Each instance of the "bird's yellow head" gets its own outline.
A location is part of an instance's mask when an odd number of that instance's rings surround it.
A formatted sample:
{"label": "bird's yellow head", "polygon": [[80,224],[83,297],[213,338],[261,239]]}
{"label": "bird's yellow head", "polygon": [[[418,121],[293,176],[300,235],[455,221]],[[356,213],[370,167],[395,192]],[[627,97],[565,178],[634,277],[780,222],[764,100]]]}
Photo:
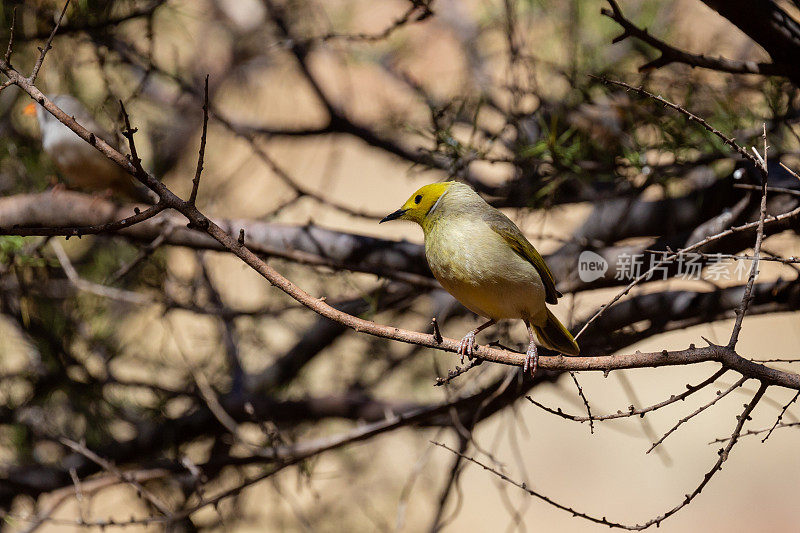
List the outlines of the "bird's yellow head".
{"label": "bird's yellow head", "polygon": [[409,220],[422,225],[428,215],[433,209],[442,196],[455,182],[448,182],[436,183],[423,186],[410,196],[401,208],[383,218],[380,223],[398,219]]}

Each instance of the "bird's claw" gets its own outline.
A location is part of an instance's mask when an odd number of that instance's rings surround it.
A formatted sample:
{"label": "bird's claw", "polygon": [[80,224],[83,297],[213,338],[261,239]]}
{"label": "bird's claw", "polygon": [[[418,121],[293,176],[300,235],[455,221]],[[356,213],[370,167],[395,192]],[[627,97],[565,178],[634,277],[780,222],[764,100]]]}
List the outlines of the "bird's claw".
{"label": "bird's claw", "polygon": [[466,355],[470,360],[474,358],[475,338],[475,332],[471,331],[461,339],[457,353],[461,356],[461,363],[464,364],[464,356]]}
{"label": "bird's claw", "polygon": [[527,350],[523,368],[523,372],[526,373],[530,368],[531,377],[534,377],[538,367],[538,351],[535,344],[531,342]]}

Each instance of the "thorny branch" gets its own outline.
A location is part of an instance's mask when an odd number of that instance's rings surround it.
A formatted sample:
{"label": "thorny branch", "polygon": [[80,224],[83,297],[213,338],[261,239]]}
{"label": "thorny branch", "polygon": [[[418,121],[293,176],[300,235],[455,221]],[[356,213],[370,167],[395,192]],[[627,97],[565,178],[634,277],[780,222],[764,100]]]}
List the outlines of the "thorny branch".
{"label": "thorny branch", "polygon": [[[605,415],[596,415],[591,418],[595,421],[601,421],[636,416],[642,417],[648,413],[677,402],[682,401],[689,396],[713,383],[725,373],[728,369],[722,368],[710,377],[697,385],[686,385],[687,390],[678,395],[673,395],[669,398],[663,401],[644,408],[637,408],[633,405],[629,406],[628,410]],[[581,422],[585,422],[590,420],[588,416],[583,416],[573,415],[565,413],[559,408],[555,410],[540,403],[529,396],[525,397],[533,404],[547,412],[574,421]]]}
{"label": "thorny branch", "polygon": [[763,383],[750,402],[744,406],[744,410],[737,418],[737,423],[726,446],[719,451],[719,459],[705,475],[700,483],[691,493],[687,494],[684,500],[671,509],[660,515],[641,524],[633,524],[629,525],[609,520],[605,517],[592,516],[555,501],[540,493],[529,488],[526,483],[517,482],[505,474],[471,457],[466,456],[442,443],[432,442],[438,446],[444,448],[470,462],[479,466],[505,481],[525,491],[529,494],[559,509],[593,522],[615,528],[637,531],[645,530],[654,525],[659,526],[661,522],[668,518],[690,503],[703,489],[717,472],[721,470],[722,465],[728,458],[733,447],[738,441],[745,423],[768,387]]}
{"label": "thorny branch", "polygon": [[743,385],[747,378],[743,377],[723,392],[718,392],[716,396],[709,402],[703,405],[693,412],[685,417],[682,418],[660,438],[652,444],[652,446],[645,453],[649,453],[657,447],[670,435],[677,430],[680,426],[699,414],[716,403],[730,393]]}
{"label": "thorny branch", "polygon": [[756,235],[756,239],[753,251],[754,260],[753,260],[740,307],[736,310],[736,319],[732,331],[728,345],[731,348],[735,348],[741,329],[744,317],[747,311],[751,297],[753,285],[758,274],[759,261],[764,234],[764,224],[766,216],[767,204],[767,183],[768,177],[767,154],[767,140],[766,127],[764,124],[763,135],[763,155],[759,156],[758,152],[754,148],[753,151],[758,160],[758,167],[760,171],[762,186],[759,216]]}

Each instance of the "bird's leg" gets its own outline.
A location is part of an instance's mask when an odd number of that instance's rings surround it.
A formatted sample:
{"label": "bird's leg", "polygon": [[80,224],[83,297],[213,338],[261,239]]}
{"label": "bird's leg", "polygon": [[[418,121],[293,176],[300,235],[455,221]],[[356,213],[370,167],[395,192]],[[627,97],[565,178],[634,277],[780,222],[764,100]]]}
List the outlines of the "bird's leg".
{"label": "bird's leg", "polygon": [[66,190],[66,185],[55,177],[54,176],[51,180],[51,193],[54,194],[59,193]]}
{"label": "bird's leg", "polygon": [[527,372],[530,368],[532,378],[534,376],[538,367],[538,351],[535,342],[535,338],[533,330],[529,322],[526,319],[525,323],[529,334],[529,343],[526,354],[523,370],[523,372]]}
{"label": "bird's leg", "polygon": [[90,204],[90,207],[94,208],[97,203],[102,200],[108,201],[112,199],[114,192],[111,188],[107,188],[101,191],[97,191],[92,194],[92,200]]}
{"label": "bird's leg", "polygon": [[460,342],[457,353],[461,356],[461,363],[463,364],[465,355],[472,359],[475,345],[475,336],[484,329],[496,323],[495,319],[490,319],[490,320],[465,335]]}

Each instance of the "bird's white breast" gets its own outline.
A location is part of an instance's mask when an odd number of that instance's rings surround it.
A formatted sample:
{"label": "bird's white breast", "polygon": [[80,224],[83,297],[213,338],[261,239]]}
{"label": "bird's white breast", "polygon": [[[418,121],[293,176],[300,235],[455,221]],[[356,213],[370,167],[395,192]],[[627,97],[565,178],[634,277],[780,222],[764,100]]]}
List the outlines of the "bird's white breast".
{"label": "bird's white breast", "polygon": [[502,237],[478,216],[459,215],[446,221],[440,220],[431,227],[426,238],[426,257],[433,273],[442,286],[468,308],[477,314],[495,319],[512,318],[529,319],[536,324],[546,321],[545,292],[541,278],[533,265],[513,251]]}

